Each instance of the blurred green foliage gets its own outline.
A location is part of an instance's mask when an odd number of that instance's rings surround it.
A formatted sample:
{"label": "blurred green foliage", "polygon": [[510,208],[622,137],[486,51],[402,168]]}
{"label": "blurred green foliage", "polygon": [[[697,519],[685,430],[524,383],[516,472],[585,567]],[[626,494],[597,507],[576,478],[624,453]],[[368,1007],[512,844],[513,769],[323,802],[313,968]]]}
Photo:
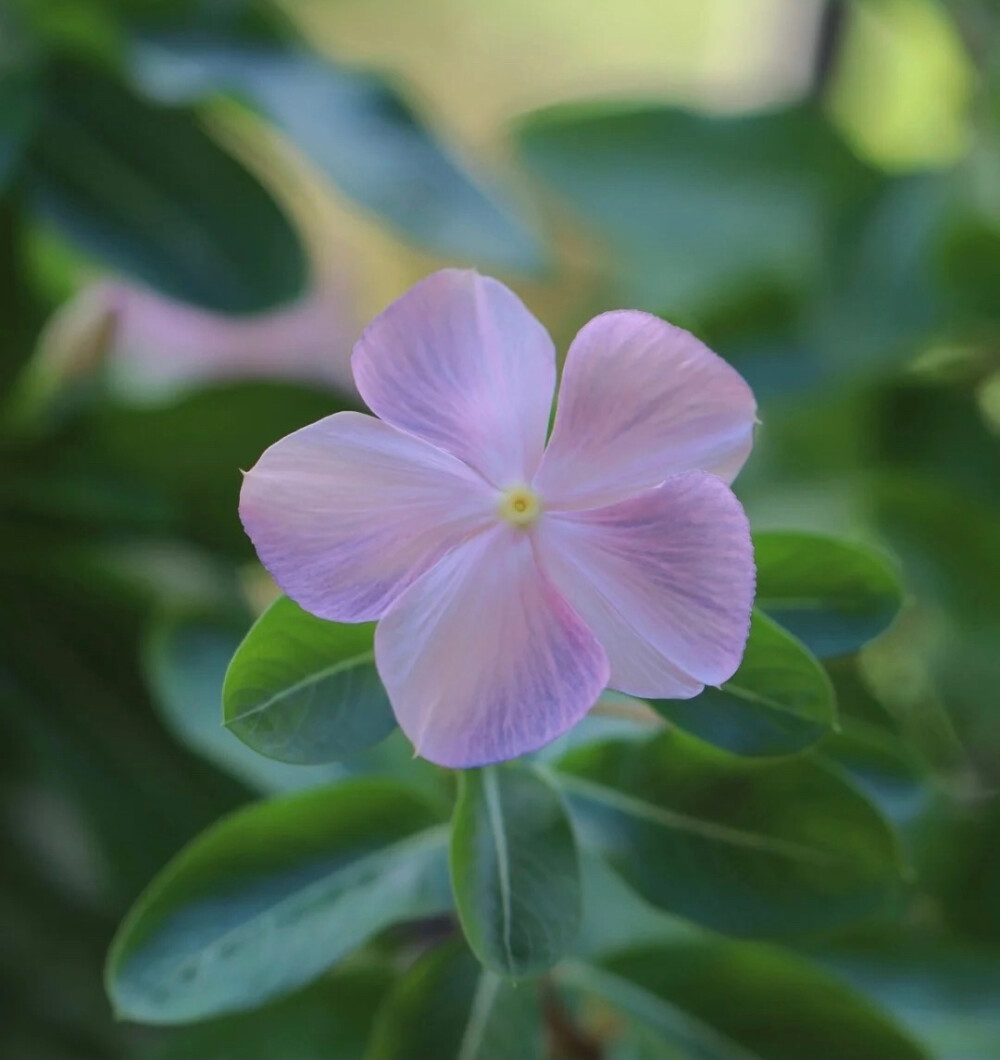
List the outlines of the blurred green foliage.
{"label": "blurred green foliage", "polygon": [[[399,77],[327,58],[301,33],[293,8],[231,0],[9,0],[0,11],[0,395],[0,1054],[36,1058],[463,1057],[801,1057],[972,1060],[1000,1057],[1000,720],[1000,321],[1000,19],[986,0],[863,0],[826,6],[821,70],[795,101],[724,116],[657,98],[563,103],[512,121],[501,153],[458,148],[435,113]],[[134,406],[102,385],[109,334],[71,329],[53,360],[49,319],[67,297],[107,271],[218,313],[260,313],[301,296],[320,281],[314,241],[332,238],[287,180],[286,153],[305,159],[322,196],[350,205],[374,244],[421,270],[453,260],[505,273],[559,337],[601,309],[640,306],[695,330],[746,375],[762,400],[758,446],[736,487],[752,518],[760,568],[758,610],[746,662],[731,682],[687,704],[609,698],[578,730],[533,761],[461,780],[416,760],[392,726],[363,639],[278,601],[240,645],[263,601],[236,509],[240,473],[275,439],[356,399],[287,382],[226,380],[160,404]],[[940,103],[907,141],[924,82]],[[450,861],[457,913],[448,880],[448,817],[458,797]],[[127,909],[108,967],[108,1001],[100,969]],[[809,52],[817,42],[794,38],[774,46]],[[503,869],[496,833],[515,855]],[[540,980],[503,979],[548,968]]]}

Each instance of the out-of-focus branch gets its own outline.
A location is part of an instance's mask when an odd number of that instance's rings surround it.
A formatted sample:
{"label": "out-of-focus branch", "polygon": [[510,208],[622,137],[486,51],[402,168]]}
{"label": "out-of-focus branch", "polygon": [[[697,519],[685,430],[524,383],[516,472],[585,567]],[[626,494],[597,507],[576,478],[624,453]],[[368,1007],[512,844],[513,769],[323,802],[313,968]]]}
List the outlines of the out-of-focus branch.
{"label": "out-of-focus branch", "polygon": [[821,12],[814,53],[813,78],[813,93],[816,98],[823,98],[835,72],[841,45],[845,35],[848,18],[848,0],[826,0]]}

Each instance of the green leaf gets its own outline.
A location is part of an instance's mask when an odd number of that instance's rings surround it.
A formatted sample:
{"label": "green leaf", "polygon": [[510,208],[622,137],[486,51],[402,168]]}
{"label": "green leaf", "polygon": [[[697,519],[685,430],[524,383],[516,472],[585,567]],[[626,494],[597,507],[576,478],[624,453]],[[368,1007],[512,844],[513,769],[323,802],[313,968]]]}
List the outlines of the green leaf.
{"label": "green leaf", "polygon": [[177,1023],[247,1009],[303,985],[390,924],[441,913],[451,906],[446,863],[447,830],[434,807],[408,787],[386,780],[356,779],[329,789],[319,789],[259,803],[223,819],[196,839],[167,866],[139,899],[118,931],[109,956],[107,987],[117,1014],[147,1023]]}
{"label": "green leaf", "polygon": [[757,573],[757,606],[796,636],[821,659],[851,653],[886,629],[893,621],[902,603],[903,591],[899,575],[884,555],[866,546],[819,534],[786,531],[757,533],[754,538]]}
{"label": "green leaf", "polygon": [[375,669],[373,643],[374,623],[351,625],[322,620],[304,611],[289,599],[282,596],[259,618],[238,648],[227,671],[223,692],[224,725],[255,751],[280,761],[312,765],[335,761],[371,747],[387,736],[396,726],[390,703]]}
{"label": "green leaf", "polygon": [[[23,70],[0,68],[0,192],[11,181],[20,165],[27,143],[33,131],[38,112],[38,101],[34,79]],[[6,30],[6,26],[0,26],[0,31]]]}
{"label": "green leaf", "polygon": [[614,1018],[606,1020],[611,1029],[605,1044],[616,1048],[616,1054],[661,1060],[764,1060],[721,1033],[709,1024],[701,1022],[666,999],[604,969],[572,962],[559,969],[558,981],[562,997],[584,1012],[596,1007],[595,1000],[604,1008],[610,1005]]}
{"label": "green leaf", "polygon": [[911,746],[898,737],[870,724],[854,719],[846,719],[844,730],[827,738],[817,752],[817,757],[851,781],[900,830],[920,818],[933,802],[935,791],[928,769],[919,759]]}
{"label": "green leaf", "polygon": [[[979,924],[975,924],[976,944],[965,937],[932,929],[923,931],[905,923],[857,938],[830,940],[812,948],[814,958],[886,1010],[915,1036],[935,1058],[1000,1056],[1000,1013],[995,999],[1000,995],[1000,975],[995,948],[983,944]],[[988,916],[996,908],[995,887],[986,886],[989,897]],[[973,916],[983,910],[974,908]]]}
{"label": "green leaf", "polygon": [[672,729],[643,744],[612,742],[573,751],[558,764],[560,784],[568,795],[581,843],[602,853],[627,882],[650,903],[721,931],[738,935],[767,935],[819,929],[865,917],[885,908],[902,871],[895,838],[884,819],[854,787],[806,756],[765,763],[731,756]]}
{"label": "green leaf", "polygon": [[900,363],[926,349],[948,323],[948,313],[935,275],[948,211],[949,179],[940,173],[921,173],[885,180],[838,226],[837,239],[825,262],[827,273],[822,288],[800,323],[799,348],[817,352],[824,372],[831,376],[897,375]]}
{"label": "green leaf", "polygon": [[714,309],[720,298],[769,284],[797,293],[820,281],[825,248],[834,237],[839,213],[867,191],[877,178],[854,158],[819,111],[808,105],[739,117],[709,117],[666,107],[582,104],[557,107],[529,117],[520,129],[521,154],[527,165],[563,197],[581,220],[589,224],[611,252],[611,269],[632,304],[654,311],[697,313]]}
{"label": "green leaf", "polygon": [[478,965],[471,953],[456,945],[450,945],[424,956],[401,980],[380,1011],[376,1023],[376,1031],[368,1054],[369,1060],[398,1060],[402,1057],[430,1057],[441,1060],[540,1060],[545,1054],[541,1011],[537,988],[531,983],[513,983]]}
{"label": "green leaf", "polygon": [[255,752],[219,723],[224,678],[231,658],[243,639],[242,626],[208,617],[175,617],[157,619],[145,641],[143,657],[145,671],[163,722],[182,743],[219,767],[265,795],[299,790],[361,774],[387,776],[404,781],[433,799],[442,798],[445,775],[424,760],[414,757],[411,746],[399,729],[375,747],[351,758],[350,762],[308,766],[277,761]]}
{"label": "green leaf", "polygon": [[518,765],[466,771],[460,775],[460,791],[454,817],[450,859],[453,890],[463,929],[474,953],[487,968],[511,978],[542,972],[556,963],[572,945],[579,927],[581,908],[579,864],[575,841],[559,792],[533,770]]}
{"label": "green leaf", "polygon": [[198,389],[173,402],[152,408],[100,402],[88,424],[99,463],[134,479],[145,488],[168,494],[183,533],[199,543],[250,560],[254,552],[237,516],[241,484],[240,469],[250,469],[265,448],[293,431],[345,407],[328,392],[299,385],[246,381]]}
{"label": "green leaf", "polygon": [[755,610],[744,658],[736,674],[719,688],[708,687],[694,699],[649,701],[659,713],[702,739],[733,753],[754,756],[771,756],[795,753],[815,743],[837,724],[835,697],[831,682],[820,664],[800,642],[760,612]]}
{"label": "green leaf", "polygon": [[926,1052],[878,1007],[812,962],[776,947],[759,944],[737,943],[701,933],[620,953],[604,961],[601,968],[572,964],[559,971],[560,982],[604,999],[614,1007],[685,1049],[681,1056],[720,1060],[840,1060],[846,1057],[891,1057],[895,1060],[926,1060]]}
{"label": "green leaf", "polygon": [[245,313],[266,309],[302,293],[308,270],[302,247],[286,217],[257,180],[211,138],[188,111],[151,105],[93,68],[61,63],[51,70],[40,127],[28,159],[28,179],[38,210],[72,241],[107,264],[144,281],[168,295],[224,312]]}
{"label": "green leaf", "polygon": [[293,765],[275,761],[252,750],[221,724],[220,709],[224,676],[231,658],[243,639],[243,631],[234,623],[223,623],[217,620],[172,618],[159,620],[150,631],[143,654],[146,674],[162,717],[168,727],[184,744],[255,789],[268,794],[299,790],[348,776],[346,768],[338,764],[311,766]]}
{"label": "green leaf", "polygon": [[517,271],[536,271],[542,266],[542,251],[534,234],[522,223],[504,194],[464,167],[427,127],[402,94],[378,75],[346,69],[303,51],[174,37],[140,40],[132,51],[133,73],[146,90],[163,101],[196,100],[217,92],[233,92],[249,102],[300,147],[341,190],[415,242],[445,257],[482,262]]}
{"label": "green leaf", "polygon": [[[584,1012],[611,1005],[616,1018],[604,1018],[600,1024],[610,1030],[605,1042],[606,1055],[688,1060],[695,1057],[735,1060],[807,1055],[912,1057],[922,1055],[893,1020],[866,1000],[864,986],[856,993],[808,959],[770,945],[725,939],[646,904],[596,857],[584,856],[584,923],[575,959],[562,963],[554,973],[562,995],[574,1001],[579,995]],[[656,953],[637,970],[654,974],[632,974],[638,958]],[[824,1033],[830,1037],[829,1045],[816,1045],[811,1039]],[[810,1043],[796,1053],[795,1037]],[[655,959],[664,966],[656,976]],[[790,1041],[777,1040],[787,1030]],[[783,1017],[777,1022],[772,1016],[779,1010]],[[689,968],[693,984],[684,979]]]}
{"label": "green leaf", "polygon": [[393,980],[388,969],[375,965],[339,969],[301,991],[251,1012],[221,1017],[178,1028],[161,1029],[146,1055],[152,1060],[230,1060],[251,1056],[257,1060],[355,1060],[364,1054],[378,1008]]}

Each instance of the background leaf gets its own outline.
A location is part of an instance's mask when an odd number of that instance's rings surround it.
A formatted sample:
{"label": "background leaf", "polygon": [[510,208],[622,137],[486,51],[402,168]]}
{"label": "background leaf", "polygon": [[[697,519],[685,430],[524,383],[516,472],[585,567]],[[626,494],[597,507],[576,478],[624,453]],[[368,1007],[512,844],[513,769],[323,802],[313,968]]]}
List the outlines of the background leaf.
{"label": "background leaf", "polygon": [[673,730],[642,744],[613,742],[572,751],[557,765],[583,844],[601,852],[626,881],[651,903],[721,931],[746,936],[813,930],[884,911],[900,872],[895,840],[884,820],[854,788],[806,756],[769,763],[731,757]]}
{"label": "background leaf", "polygon": [[252,1007],[306,983],[388,925],[441,912],[450,907],[445,850],[447,838],[435,808],[409,788],[389,780],[357,779],[330,789],[321,789],[258,803],[221,820],[177,856],[150,885],[121,926],[109,956],[107,984],[118,1015],[151,1023],[185,1022]]}
{"label": "background leaf", "polygon": [[807,105],[747,116],[710,117],[667,107],[583,104],[555,108],[530,116],[519,129],[520,150],[525,163],[565,199],[579,219],[590,224],[615,255],[616,274],[628,300],[649,311],[702,312],[714,300],[771,282],[796,292],[819,278],[824,247],[829,245],[838,213],[875,183],[874,175],[852,156],[820,114]]}
{"label": "background leaf", "polygon": [[744,658],[736,674],[719,688],[708,687],[692,700],[658,700],[649,702],[659,713],[704,740],[733,753],[756,756],[769,756],[795,753],[815,743],[837,724],[834,690],[824,670],[803,645],[765,615],[755,610]]}
{"label": "background leaf", "polygon": [[316,764],[338,760],[377,744],[397,726],[386,694],[375,669],[373,643],[374,623],[350,625],[322,620],[305,612],[285,596],[274,602],[251,629],[233,657],[222,692],[226,727],[257,752],[282,761],[300,764]]}
{"label": "background leaf", "polygon": [[19,168],[28,140],[33,132],[38,108],[38,100],[34,79],[24,71],[16,68],[11,69],[7,62],[0,70],[0,193],[4,190]]}
{"label": "background leaf", "polygon": [[897,572],[882,554],[865,546],[818,534],[774,530],[753,535],[757,568],[757,606],[790,631],[821,659],[851,653],[886,629],[894,619],[902,603],[903,589]]}
{"label": "background leaf", "polygon": [[327,391],[296,385],[253,381],[208,387],[153,409],[105,402],[86,425],[83,443],[94,449],[95,459],[148,490],[154,489],[164,496],[176,529],[204,545],[242,559],[253,558],[253,550],[238,518],[238,501],[241,484],[240,470],[251,468],[265,448],[292,431],[343,408],[343,403]]}
{"label": "background leaf", "polygon": [[371,1060],[393,1060],[405,1056],[433,1057],[442,1060],[508,1060],[513,1056],[525,1060],[542,1060],[544,1041],[537,988],[531,983],[512,983],[481,967],[465,949],[452,944],[425,956],[405,975],[379,1012],[376,1031],[368,1055]]}
{"label": "background leaf", "polygon": [[526,227],[504,195],[465,168],[428,128],[399,90],[377,75],[347,69],[301,51],[178,38],[139,40],[132,50],[133,69],[140,83],[158,98],[171,102],[195,100],[215,92],[233,92],[245,99],[286,133],[342,191],[417,243],[441,255],[518,271],[538,271],[543,253],[534,234]]}
{"label": "background leaf", "polygon": [[356,1060],[364,1053],[378,1007],[394,979],[388,968],[372,965],[341,968],[301,991],[251,1012],[217,1018],[184,1027],[161,1030],[149,1049],[150,1060],[236,1060],[240,1057],[252,1056],[257,1060],[314,1060],[320,1056],[327,1060]]}
{"label": "background leaf", "polygon": [[926,1060],[928,1054],[894,1022],[874,1005],[818,967],[786,951],[757,944],[736,943],[703,935],[617,954],[605,960],[599,970],[571,964],[561,976],[563,981],[598,995],[687,1050],[680,1055],[716,1060],[797,1060],[806,1055],[821,1060],[842,1060],[846,1058],[889,1057],[900,1060]]}
{"label": "background leaf", "polygon": [[297,766],[279,762],[253,751],[222,725],[222,691],[224,677],[230,661],[243,638],[242,624],[201,618],[159,620],[148,635],[145,653],[146,671],[166,725],[185,743],[256,790],[271,794],[297,790],[348,776],[347,770],[338,764],[314,766]]}
{"label": "background leaf", "polygon": [[573,943],[580,921],[579,865],[574,837],[558,791],[530,768],[511,766],[461,772],[460,790],[452,826],[451,873],[457,908],[468,943],[481,962],[494,971],[512,978],[541,972],[555,964]]}
{"label": "background leaf", "polygon": [[241,314],[263,310],[297,296],[305,287],[307,268],[302,247],[287,218],[257,180],[214,141],[188,111],[149,104],[94,68],[60,62],[49,71],[40,128],[29,156],[27,177],[38,210],[73,242],[108,265],[131,274],[167,295],[218,310]]}
{"label": "background leaf", "polygon": [[[812,959],[772,945],[723,938],[648,905],[598,858],[583,857],[584,924],[576,957],[557,968],[555,981],[571,1002],[582,994],[584,1025],[600,1029],[605,1054],[690,1059],[696,1057],[742,1060],[788,1055],[795,1060],[800,1056],[922,1057],[921,1037],[907,1032],[908,1025],[883,998],[862,986],[864,976],[842,975],[838,957]],[[805,1046],[805,1040],[822,1025],[827,1039]],[[724,982],[724,994],[716,992]]]}

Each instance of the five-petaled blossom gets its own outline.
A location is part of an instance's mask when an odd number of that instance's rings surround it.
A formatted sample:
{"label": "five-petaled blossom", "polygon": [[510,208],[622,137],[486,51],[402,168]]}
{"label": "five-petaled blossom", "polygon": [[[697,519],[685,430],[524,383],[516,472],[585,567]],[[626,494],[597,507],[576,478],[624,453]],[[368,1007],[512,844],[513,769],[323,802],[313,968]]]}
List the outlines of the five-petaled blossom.
{"label": "five-petaled blossom", "polygon": [[419,754],[440,765],[462,768],[505,760],[539,748],[581,720],[607,685],[639,697],[688,698],[731,677],[745,649],[756,578],[746,514],[728,486],[751,451],[757,407],[741,375],[691,335],[645,312],[621,311],[601,314],[580,330],[567,355],[551,439],[545,443],[556,377],[554,345],[544,328],[508,288],[475,272],[444,270],[424,279],[372,321],[355,348],[352,365],[357,388],[376,417],[344,411],[295,432],[269,448],[244,479],[239,512],[262,561],[286,594],[315,616],[349,623],[378,619],[374,658],[399,723]]}

